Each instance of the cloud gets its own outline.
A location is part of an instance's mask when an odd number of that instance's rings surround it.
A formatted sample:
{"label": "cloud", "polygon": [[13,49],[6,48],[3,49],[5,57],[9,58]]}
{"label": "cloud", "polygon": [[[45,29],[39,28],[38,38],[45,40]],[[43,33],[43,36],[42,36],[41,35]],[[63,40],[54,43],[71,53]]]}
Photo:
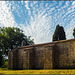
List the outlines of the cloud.
{"label": "cloud", "polygon": [[8,7],[7,3],[4,1],[0,1],[0,26],[3,27],[1,26],[10,27],[8,26],[13,27],[15,25],[16,26],[17,25],[15,21],[14,20],[14,16],[13,16],[11,11],[9,10],[11,10],[10,6]]}
{"label": "cloud", "polygon": [[75,5],[75,1],[74,2],[73,0],[72,5]]}
{"label": "cloud", "polygon": [[[75,12],[74,8],[75,10],[75,4],[74,6],[75,2],[73,1],[74,2],[60,1],[46,1],[48,2],[44,1],[21,1],[21,4],[17,2],[11,1],[13,2],[2,2],[1,0],[0,4],[1,8],[0,6],[1,13],[0,11],[1,16],[0,19],[0,24],[3,26],[12,26],[16,25],[15,26],[20,28],[23,29],[25,35],[30,36],[32,37],[30,38],[35,40],[33,41],[38,44],[39,43],[44,43],[51,42],[52,40],[52,36],[55,30],[56,25],[58,24],[64,27],[66,34],[67,39],[69,39],[73,38],[72,31],[73,33],[73,29],[75,26],[75,17],[74,17]],[[20,21],[19,23],[15,20],[19,20]],[[19,18],[15,17],[17,16],[21,18]],[[16,11],[16,15],[14,14]]]}
{"label": "cloud", "polygon": [[74,19],[70,21],[69,26],[66,26],[65,31],[66,31],[66,35],[67,39],[73,38],[73,30],[75,27],[75,19]]}
{"label": "cloud", "polygon": [[25,1],[25,6],[27,10],[30,10],[29,5],[28,7],[28,2],[30,1]]}

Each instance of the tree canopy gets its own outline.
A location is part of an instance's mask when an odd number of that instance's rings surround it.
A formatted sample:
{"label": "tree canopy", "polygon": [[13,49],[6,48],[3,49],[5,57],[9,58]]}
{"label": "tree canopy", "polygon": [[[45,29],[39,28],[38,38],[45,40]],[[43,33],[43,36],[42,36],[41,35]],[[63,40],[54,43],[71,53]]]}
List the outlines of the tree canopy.
{"label": "tree canopy", "polygon": [[20,28],[10,27],[3,27],[1,28],[0,26],[0,47],[4,53],[8,52],[8,50],[11,50],[17,47],[20,47],[21,46],[21,42],[24,40],[26,43],[26,45],[30,45],[34,44],[33,40],[30,39],[30,35],[28,38],[25,34],[24,36],[23,30],[19,29]]}
{"label": "tree canopy", "polygon": [[65,32],[63,27],[58,24],[56,27],[55,31],[53,35],[53,39],[52,40],[54,41],[65,40],[66,38]]}
{"label": "tree canopy", "polygon": [[75,27],[73,30],[73,35],[75,39]]}

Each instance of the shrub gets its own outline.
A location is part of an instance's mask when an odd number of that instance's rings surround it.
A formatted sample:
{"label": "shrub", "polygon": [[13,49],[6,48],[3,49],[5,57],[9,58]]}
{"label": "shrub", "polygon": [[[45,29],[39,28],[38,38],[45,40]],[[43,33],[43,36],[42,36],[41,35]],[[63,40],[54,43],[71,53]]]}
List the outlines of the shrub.
{"label": "shrub", "polygon": [[4,66],[4,61],[1,50],[0,53],[0,68],[3,64]]}

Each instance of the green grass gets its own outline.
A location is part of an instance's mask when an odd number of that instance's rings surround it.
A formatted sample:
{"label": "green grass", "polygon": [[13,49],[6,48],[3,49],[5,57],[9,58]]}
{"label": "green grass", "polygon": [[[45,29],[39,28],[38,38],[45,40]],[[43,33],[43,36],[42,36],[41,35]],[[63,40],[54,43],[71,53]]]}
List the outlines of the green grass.
{"label": "green grass", "polygon": [[4,68],[0,68],[0,74],[75,74],[75,69],[68,69],[70,70],[66,69],[54,70],[55,69],[47,70],[9,70],[6,68],[2,69]]}
{"label": "green grass", "polygon": [[44,70],[8,70],[7,66],[8,64],[7,60],[4,65],[3,64],[4,68],[0,68],[0,74],[75,74],[75,69],[56,69]]}

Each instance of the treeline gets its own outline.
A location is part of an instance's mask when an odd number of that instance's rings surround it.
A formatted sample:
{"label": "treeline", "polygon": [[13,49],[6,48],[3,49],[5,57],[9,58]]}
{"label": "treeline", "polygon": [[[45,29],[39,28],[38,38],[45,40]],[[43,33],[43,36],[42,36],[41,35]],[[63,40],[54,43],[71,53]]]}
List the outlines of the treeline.
{"label": "treeline", "polygon": [[[55,31],[53,35],[52,40],[53,41],[65,40],[66,39],[66,35],[63,27],[58,24],[56,27]],[[75,39],[75,27],[73,30],[73,35]]]}

